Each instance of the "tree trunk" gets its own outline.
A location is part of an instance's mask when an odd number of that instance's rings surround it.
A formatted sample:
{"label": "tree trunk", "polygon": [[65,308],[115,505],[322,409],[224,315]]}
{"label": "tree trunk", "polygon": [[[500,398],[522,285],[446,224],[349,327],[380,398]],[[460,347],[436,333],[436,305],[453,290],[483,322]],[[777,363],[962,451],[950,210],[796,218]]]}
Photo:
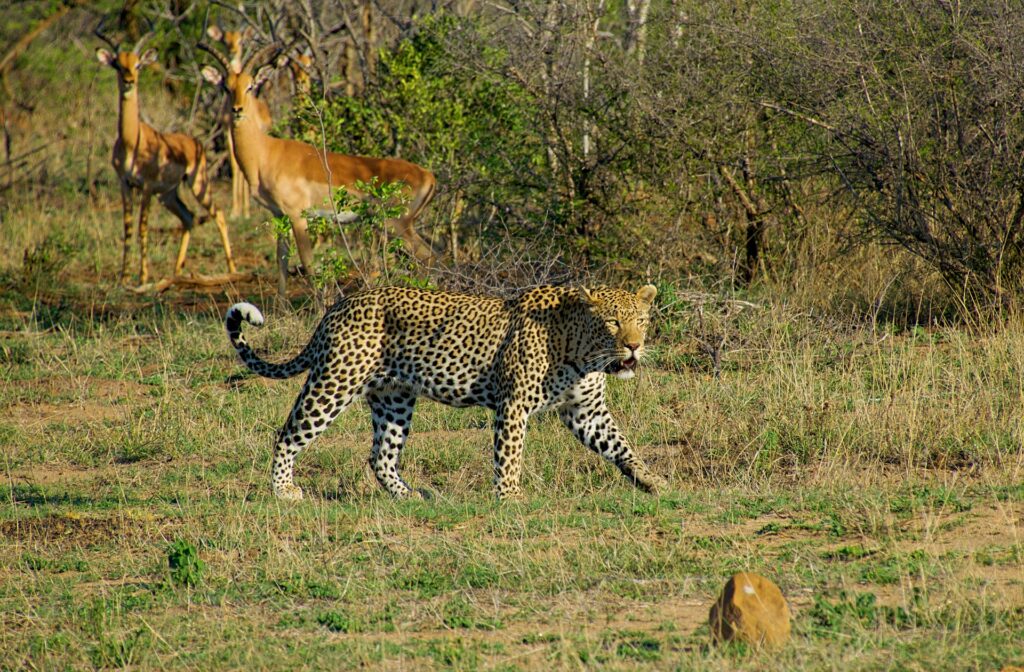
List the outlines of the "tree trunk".
{"label": "tree trunk", "polygon": [[755,184],[749,169],[749,164],[746,158],[744,160],[745,186],[739,182],[728,167],[723,165],[719,167],[719,171],[740,202],[744,210],[746,219],[745,240],[745,257],[740,267],[740,280],[745,285],[749,284],[756,275],[759,267],[764,235],[765,221],[768,207],[762,200],[754,194]]}
{"label": "tree trunk", "polygon": [[627,53],[633,55],[637,62],[642,64],[645,58],[647,27],[647,19],[649,11],[650,0],[626,0],[625,9],[627,13],[627,29],[625,47]]}

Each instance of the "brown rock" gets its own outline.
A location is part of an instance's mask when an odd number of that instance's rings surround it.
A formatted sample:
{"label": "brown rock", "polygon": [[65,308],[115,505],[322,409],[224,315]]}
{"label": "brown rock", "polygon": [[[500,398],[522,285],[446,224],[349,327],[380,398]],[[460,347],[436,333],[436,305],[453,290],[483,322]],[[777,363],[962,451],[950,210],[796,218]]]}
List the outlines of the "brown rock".
{"label": "brown rock", "polygon": [[776,647],[781,646],[788,640],[791,630],[791,612],[778,586],[768,579],[757,574],[741,572],[736,574],[729,579],[709,613],[709,622],[713,641],[717,643],[738,640],[757,646]]}

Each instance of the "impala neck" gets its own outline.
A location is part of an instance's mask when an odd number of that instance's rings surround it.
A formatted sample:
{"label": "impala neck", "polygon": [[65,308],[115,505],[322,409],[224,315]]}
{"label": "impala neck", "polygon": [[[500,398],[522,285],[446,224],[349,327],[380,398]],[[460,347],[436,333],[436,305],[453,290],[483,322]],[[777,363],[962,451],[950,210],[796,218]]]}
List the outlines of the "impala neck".
{"label": "impala neck", "polygon": [[251,105],[248,113],[241,121],[233,120],[231,130],[236,158],[248,182],[255,189],[259,182],[259,166],[264,162],[265,146],[269,137],[260,129]]}
{"label": "impala neck", "polygon": [[135,147],[138,143],[140,132],[139,108],[137,88],[126,95],[120,94],[119,127],[119,132],[123,144],[128,147]]}

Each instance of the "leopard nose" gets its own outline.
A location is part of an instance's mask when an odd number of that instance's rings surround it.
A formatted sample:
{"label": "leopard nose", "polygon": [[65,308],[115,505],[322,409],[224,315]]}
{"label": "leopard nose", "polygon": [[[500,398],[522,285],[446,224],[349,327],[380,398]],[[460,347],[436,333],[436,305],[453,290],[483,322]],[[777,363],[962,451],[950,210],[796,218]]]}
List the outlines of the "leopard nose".
{"label": "leopard nose", "polygon": [[633,352],[639,349],[641,345],[639,342],[625,342],[624,345]]}

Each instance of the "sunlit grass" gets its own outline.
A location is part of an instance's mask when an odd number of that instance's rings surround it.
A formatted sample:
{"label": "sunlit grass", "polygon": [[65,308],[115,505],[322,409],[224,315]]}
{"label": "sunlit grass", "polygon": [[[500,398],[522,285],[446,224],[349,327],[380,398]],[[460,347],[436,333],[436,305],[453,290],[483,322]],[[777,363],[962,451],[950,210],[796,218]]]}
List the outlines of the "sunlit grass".
{"label": "sunlit grass", "polygon": [[[1014,326],[978,338],[952,328],[899,334],[863,328],[824,329],[781,306],[750,315],[742,327],[757,335],[725,355],[721,378],[673,363],[672,351],[685,341],[663,343],[638,380],[611,384],[610,402],[625,431],[656,470],[672,479],[675,489],[655,499],[628,487],[613,468],[583,450],[550,414],[534,419],[528,434],[524,503],[497,505],[491,494],[489,413],[421,403],[402,469],[410,482],[435,494],[431,501],[396,502],[381,493],[366,466],[370,437],[367,411],[355,404],[298,460],[297,479],[310,497],[300,504],[283,504],[270,496],[267,474],[272,437],[290,407],[301,381],[234,380],[240,368],[224,337],[216,303],[184,310],[158,300],[127,317],[60,317],[61,327],[39,330],[32,316],[9,312],[4,319],[3,462],[0,612],[4,613],[0,646],[13,666],[280,667],[301,659],[344,670],[362,665],[456,668],[604,665],[613,668],[765,669],[1001,665],[1021,658],[1021,510],[1020,368],[1024,339]],[[738,570],[759,571],[777,581],[796,609],[793,643],[777,658],[712,649],[707,645],[706,609],[726,577]],[[267,329],[251,332],[253,342],[283,357],[306,340],[316,316],[272,311]],[[203,565],[193,586],[173,581],[167,563],[173,541],[192,544]]]}

